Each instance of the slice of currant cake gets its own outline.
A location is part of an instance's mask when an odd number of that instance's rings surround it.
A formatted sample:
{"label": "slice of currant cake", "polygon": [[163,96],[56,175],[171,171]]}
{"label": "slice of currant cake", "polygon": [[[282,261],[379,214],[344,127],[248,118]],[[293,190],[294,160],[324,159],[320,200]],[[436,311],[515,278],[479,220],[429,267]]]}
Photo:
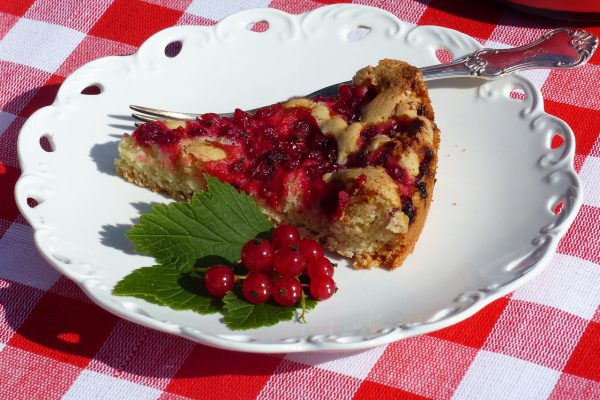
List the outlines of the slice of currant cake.
{"label": "slice of currant cake", "polygon": [[125,135],[119,145],[119,159],[115,161],[118,174],[129,181],[152,190],[164,192],[178,200],[187,199],[206,188],[204,174],[210,174],[253,196],[266,215],[277,223],[284,222],[297,226],[304,236],[320,241],[330,250],[353,259],[355,268],[380,267],[390,269],[397,268],[412,251],[423,227],[431,201],[435,179],[439,133],[425,83],[418,69],[404,62],[386,59],[375,66],[358,70],[351,85],[340,85],[338,95],[311,99],[297,98],[262,108],[253,115],[238,109],[230,119],[209,112],[193,121],[162,121],[143,124],[130,135]]}

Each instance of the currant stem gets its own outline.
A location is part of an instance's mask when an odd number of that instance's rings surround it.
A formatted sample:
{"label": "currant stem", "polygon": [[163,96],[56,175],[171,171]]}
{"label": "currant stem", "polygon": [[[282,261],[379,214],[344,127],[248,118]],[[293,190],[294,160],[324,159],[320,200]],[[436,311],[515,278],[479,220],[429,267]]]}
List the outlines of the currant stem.
{"label": "currant stem", "polygon": [[306,324],[307,322],[305,318],[306,308],[306,301],[305,303],[306,296],[304,292],[302,291],[300,302],[301,306],[302,312],[299,318],[299,321]]}

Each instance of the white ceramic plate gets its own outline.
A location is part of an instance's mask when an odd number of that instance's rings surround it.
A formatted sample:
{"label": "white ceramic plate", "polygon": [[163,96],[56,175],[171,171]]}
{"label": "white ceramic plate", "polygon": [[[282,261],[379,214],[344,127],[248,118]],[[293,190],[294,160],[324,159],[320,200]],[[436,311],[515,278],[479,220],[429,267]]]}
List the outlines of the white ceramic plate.
{"label": "white ceramic plate", "polygon": [[[227,18],[213,27],[184,26],[167,29],[149,38],[134,56],[101,58],[80,68],[64,81],[53,105],[37,111],[21,130],[18,147],[23,174],[16,187],[17,204],[35,231],[35,241],[44,257],[62,273],[78,283],[97,304],[128,320],[217,347],[252,352],[283,352],[363,349],[439,329],[467,318],[491,301],[517,288],[543,268],[579,208],[581,195],[579,182],[572,168],[574,137],[567,124],[543,112],[541,94],[526,78],[515,76],[487,83],[467,78],[430,82],[430,92],[442,134],[438,178],[429,218],[416,248],[403,267],[390,273],[382,270],[352,271],[344,259],[335,273],[340,292],[308,314],[308,324],[290,322],[256,330],[232,332],[220,321],[220,315],[203,316],[190,312],[178,312],[137,299],[111,296],[114,284],[137,267],[151,265],[152,259],[134,254],[124,232],[154,203],[168,201],[164,197],[128,183],[116,176],[113,167],[119,137],[134,126],[127,105],[139,104],[183,111],[226,112],[236,107],[252,108],[312,92],[318,88],[351,78],[357,69],[387,57],[403,59],[419,67],[436,63],[435,50],[444,48],[457,57],[479,48],[475,40],[454,30],[430,26],[414,28],[382,10],[360,6],[339,5],[321,8],[303,15],[291,15],[272,9],[248,10]],[[165,46],[176,41],[182,42],[182,50],[176,57],[165,57]],[[247,24],[267,20],[270,29],[260,34],[246,29]],[[511,99],[509,94],[517,86],[526,93],[524,102]],[[81,90],[93,84],[103,89],[99,95],[83,95]],[[565,144],[554,150],[549,146],[554,133],[563,137]],[[43,135],[53,143],[54,152],[45,152],[39,144]],[[558,202],[565,202],[561,214],[555,215],[552,211]],[[28,207],[27,198],[37,199],[37,207]],[[360,39],[366,27],[371,31]]]}

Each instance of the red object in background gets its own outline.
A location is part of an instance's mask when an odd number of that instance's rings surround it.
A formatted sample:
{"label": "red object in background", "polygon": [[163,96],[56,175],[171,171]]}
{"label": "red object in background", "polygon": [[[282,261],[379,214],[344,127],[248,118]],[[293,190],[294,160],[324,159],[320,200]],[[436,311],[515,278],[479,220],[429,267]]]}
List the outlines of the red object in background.
{"label": "red object in background", "polygon": [[504,0],[506,3],[520,10],[550,18],[573,21],[600,21],[600,1],[596,0],[579,0],[575,1],[569,0]]}
{"label": "red object in background", "polygon": [[[600,73],[600,52],[582,69],[537,74],[547,112],[567,122],[576,134],[575,166],[583,181],[584,205],[547,269],[531,285],[492,303],[467,320],[439,331],[362,352],[261,355],[219,350],[114,317],[93,304],[73,282],[57,275],[36,251],[31,229],[20,215],[14,200],[14,185],[20,173],[16,150],[18,133],[26,118],[39,108],[51,103],[62,80],[80,65],[102,56],[133,53],[135,46],[162,27],[176,23],[215,23],[220,5],[227,3],[228,11],[235,12],[234,2],[211,2],[202,0],[105,0],[94,2],[72,0],[0,1],[0,76],[0,278],[0,398],[87,399],[101,392],[106,398],[199,399],[245,399],[266,398],[358,400],[393,399],[499,398],[600,399],[600,364],[595,361],[600,351],[600,299],[596,290],[599,283],[600,245],[596,235],[600,228],[600,193],[597,188],[600,153],[600,113],[597,79]],[[544,20],[508,7],[509,1],[497,2],[457,0],[356,0],[388,10],[406,22],[447,26],[475,36],[482,44],[519,45],[564,22]],[[39,26],[50,24],[57,38],[74,29],[86,36],[53,72],[25,65],[38,55],[25,46],[17,52],[25,64],[4,59],[8,49],[24,37],[15,37],[13,27],[24,19]],[[272,0],[268,6],[297,14],[337,0]],[[600,1],[572,1],[571,6],[595,5]],[[581,24],[594,34],[600,34],[600,27]]]}

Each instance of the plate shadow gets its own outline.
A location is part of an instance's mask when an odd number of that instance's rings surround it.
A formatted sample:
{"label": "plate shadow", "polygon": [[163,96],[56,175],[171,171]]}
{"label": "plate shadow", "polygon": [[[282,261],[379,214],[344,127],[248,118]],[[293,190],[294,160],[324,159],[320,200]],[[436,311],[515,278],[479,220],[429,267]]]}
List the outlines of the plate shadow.
{"label": "plate shadow", "polygon": [[136,255],[134,243],[125,235],[135,224],[139,223],[139,217],[144,214],[151,212],[153,206],[159,204],[158,202],[144,203],[146,202],[136,202],[130,204],[137,210],[138,216],[132,218],[130,224],[102,225],[99,232],[101,243],[106,246],[119,250],[127,254],[132,255]]}
{"label": "plate shadow", "polygon": [[98,170],[102,173],[107,174],[113,176],[117,176],[115,169],[114,162],[118,157],[118,141],[113,141],[94,145],[90,151],[90,156],[96,164]]}

